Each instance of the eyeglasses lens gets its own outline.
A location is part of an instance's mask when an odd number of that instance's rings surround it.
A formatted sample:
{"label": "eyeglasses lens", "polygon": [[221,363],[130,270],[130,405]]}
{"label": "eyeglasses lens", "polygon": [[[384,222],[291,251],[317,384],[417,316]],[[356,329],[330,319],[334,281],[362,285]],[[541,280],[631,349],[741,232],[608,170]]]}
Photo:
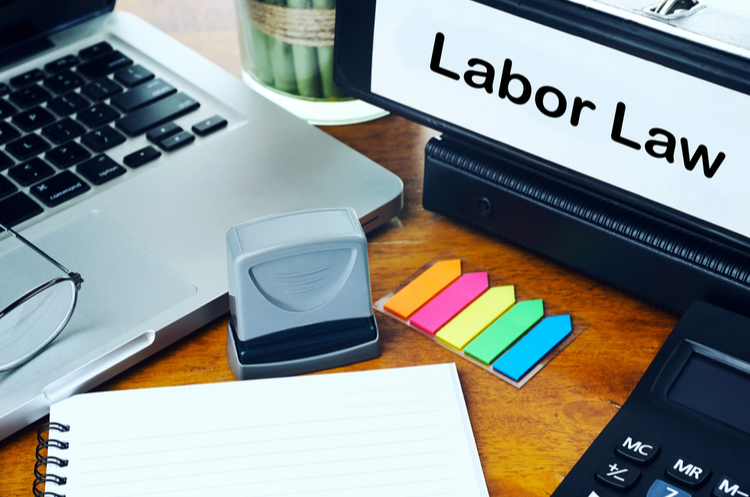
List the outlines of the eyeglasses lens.
{"label": "eyeglasses lens", "polygon": [[76,291],[74,283],[69,280],[62,280],[27,300],[0,318],[0,371],[10,369],[27,361],[36,355],[52,340],[57,336],[69,320],[75,305]]}

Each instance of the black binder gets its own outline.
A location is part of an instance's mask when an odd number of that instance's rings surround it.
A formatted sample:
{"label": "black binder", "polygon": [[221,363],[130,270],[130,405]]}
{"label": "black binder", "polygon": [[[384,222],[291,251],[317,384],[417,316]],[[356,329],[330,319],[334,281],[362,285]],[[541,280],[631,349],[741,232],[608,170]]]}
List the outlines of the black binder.
{"label": "black binder", "polygon": [[[373,47],[378,0],[338,0],[337,8],[335,82],[353,96],[445,133],[426,145],[424,207],[465,223],[568,266],[673,313],[681,314],[693,300],[704,300],[744,314],[750,307],[750,235],[676,208],[612,182],[590,176],[566,163],[559,163],[473,128],[468,120],[460,124],[415,107],[411,101],[391,98],[373,89]],[[634,12],[611,6],[619,2],[543,0],[528,2],[505,0],[451,0],[468,6],[486,6],[535,25],[663,68],[685,77],[686,82],[702,81],[747,98],[750,93],[750,58],[746,48],[692,32],[691,19],[706,19],[705,14],[716,16],[722,5],[686,0],[665,2]],[[722,163],[721,145],[712,144],[705,150],[708,160],[687,162],[697,145],[654,126],[651,137],[673,137],[671,152],[685,152],[685,169],[709,183],[730,168],[744,167],[750,157],[730,156],[734,163]],[[456,36],[436,32],[431,54],[425,54],[433,72],[453,72],[454,67],[441,63],[442,43],[448,44]],[[557,97],[557,105],[537,100],[536,107],[548,117],[557,119],[556,110],[565,110],[570,114],[572,95],[565,101],[551,83],[545,91]],[[614,123],[610,138],[629,148],[627,132]],[[660,4],[672,3],[664,21],[651,20]],[[651,157],[672,158],[653,143],[645,143]],[[618,102],[615,118],[624,116],[625,102]],[[750,19],[747,6],[734,18]],[[508,69],[495,62],[496,77]],[[585,103],[577,109],[584,120],[587,116]],[[723,8],[737,8],[737,2],[731,2]],[[478,67],[488,71],[489,62]],[[668,164],[663,159],[656,167]]]}

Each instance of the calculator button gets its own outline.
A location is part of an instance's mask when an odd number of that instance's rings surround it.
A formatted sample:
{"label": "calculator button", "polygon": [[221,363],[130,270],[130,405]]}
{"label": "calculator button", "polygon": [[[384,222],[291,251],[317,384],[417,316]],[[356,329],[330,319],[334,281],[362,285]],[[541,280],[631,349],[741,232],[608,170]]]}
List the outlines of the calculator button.
{"label": "calculator button", "polygon": [[673,486],[661,480],[657,479],[648,490],[647,497],[691,497],[691,494]]}
{"label": "calculator button", "polygon": [[750,485],[735,480],[726,476],[722,476],[712,490],[712,496],[717,497],[750,497]]}
{"label": "calculator button", "polygon": [[681,456],[675,456],[667,467],[666,471],[666,475],[672,479],[693,488],[697,488],[703,485],[711,474],[711,470],[704,466]]}
{"label": "calculator button", "polygon": [[652,442],[630,436],[625,436],[616,449],[616,453],[622,457],[634,462],[644,465],[651,463],[660,452],[660,446]]}
{"label": "calculator button", "polygon": [[639,480],[641,475],[640,471],[621,462],[614,459],[610,459],[600,467],[595,476],[597,480],[619,490],[629,490]]}
{"label": "calculator button", "polygon": [[578,495],[578,497],[615,497],[611,493],[603,491],[597,489],[593,490],[590,487],[583,492]]}

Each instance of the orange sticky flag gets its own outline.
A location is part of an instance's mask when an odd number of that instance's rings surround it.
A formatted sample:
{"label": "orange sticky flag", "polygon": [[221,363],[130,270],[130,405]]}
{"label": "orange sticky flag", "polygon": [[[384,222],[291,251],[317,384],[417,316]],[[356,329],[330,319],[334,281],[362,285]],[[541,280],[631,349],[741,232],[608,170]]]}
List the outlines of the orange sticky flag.
{"label": "orange sticky flag", "polygon": [[461,275],[461,259],[452,259],[438,262],[432,266],[399,291],[383,305],[385,309],[405,320]]}

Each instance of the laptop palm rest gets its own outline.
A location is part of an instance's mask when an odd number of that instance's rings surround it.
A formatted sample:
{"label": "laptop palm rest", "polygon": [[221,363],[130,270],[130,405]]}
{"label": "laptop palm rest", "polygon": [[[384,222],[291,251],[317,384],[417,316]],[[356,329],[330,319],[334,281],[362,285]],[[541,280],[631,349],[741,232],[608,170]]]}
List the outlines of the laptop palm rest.
{"label": "laptop palm rest", "polygon": [[[126,352],[129,343],[137,349],[153,341],[153,336],[144,343],[143,333],[149,330],[146,321],[197,292],[195,286],[146,249],[111,221],[98,212],[90,212],[46,234],[31,241],[71,271],[79,272],[84,279],[72,319],[60,335],[47,349],[25,366],[0,375],[0,414],[4,414],[40,394],[49,384],[101,356],[117,349]],[[0,281],[15,283],[10,286],[0,288],[0,301],[5,302],[13,299],[29,289],[11,288],[20,280],[37,284],[63,273],[26,247],[18,247],[0,257]],[[137,327],[144,322],[143,330]]]}

